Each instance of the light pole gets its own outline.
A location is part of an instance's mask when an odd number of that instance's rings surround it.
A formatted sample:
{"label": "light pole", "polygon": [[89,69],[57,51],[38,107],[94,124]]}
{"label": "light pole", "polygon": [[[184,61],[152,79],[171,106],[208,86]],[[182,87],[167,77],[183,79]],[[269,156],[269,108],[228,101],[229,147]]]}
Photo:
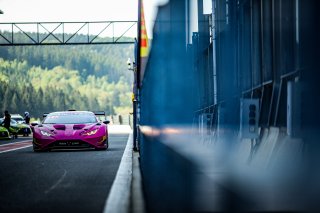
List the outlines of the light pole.
{"label": "light pole", "polygon": [[136,62],[132,62],[131,64],[131,60],[129,57],[127,61],[128,69],[128,70],[133,71],[134,77],[133,88],[132,95],[133,113],[133,150],[136,151],[138,150],[136,140],[137,142],[137,89],[138,91],[137,84],[137,67],[135,63]]}

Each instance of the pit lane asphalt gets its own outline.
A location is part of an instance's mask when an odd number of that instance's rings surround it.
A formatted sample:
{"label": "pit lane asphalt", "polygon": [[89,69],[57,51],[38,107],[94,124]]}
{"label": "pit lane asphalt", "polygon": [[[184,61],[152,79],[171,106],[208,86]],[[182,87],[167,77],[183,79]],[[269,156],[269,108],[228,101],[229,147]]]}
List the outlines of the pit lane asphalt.
{"label": "pit lane asphalt", "polygon": [[[94,151],[90,150],[72,151],[59,151],[34,153],[30,147],[0,154],[0,212],[98,212],[102,212],[108,195],[118,169],[128,138],[128,134],[110,134],[109,137],[110,142],[108,151]],[[17,141],[23,140],[27,140],[26,136],[17,139]],[[2,141],[1,144],[6,143]]]}

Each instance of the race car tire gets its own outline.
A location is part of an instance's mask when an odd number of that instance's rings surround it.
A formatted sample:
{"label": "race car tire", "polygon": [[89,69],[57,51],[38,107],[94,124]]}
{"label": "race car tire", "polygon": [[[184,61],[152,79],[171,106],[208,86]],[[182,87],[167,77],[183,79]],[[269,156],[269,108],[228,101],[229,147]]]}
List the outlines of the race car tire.
{"label": "race car tire", "polygon": [[39,148],[37,148],[33,143],[33,151],[36,152],[43,152],[47,150],[43,150]]}
{"label": "race car tire", "polygon": [[99,151],[106,150],[107,150],[109,146],[109,142],[107,138],[106,140],[106,147],[102,148],[95,148],[95,150],[101,150]]}

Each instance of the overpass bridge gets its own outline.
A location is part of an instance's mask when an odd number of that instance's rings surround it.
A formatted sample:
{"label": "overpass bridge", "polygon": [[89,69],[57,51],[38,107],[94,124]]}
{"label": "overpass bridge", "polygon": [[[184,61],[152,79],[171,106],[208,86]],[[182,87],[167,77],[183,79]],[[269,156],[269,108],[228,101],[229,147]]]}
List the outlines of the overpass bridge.
{"label": "overpass bridge", "polygon": [[[106,44],[134,44],[135,42],[134,38],[137,37],[137,21],[99,21],[95,22],[27,22],[5,23],[0,23],[0,46],[18,46],[41,45],[83,45]],[[78,35],[82,35],[81,40]]]}

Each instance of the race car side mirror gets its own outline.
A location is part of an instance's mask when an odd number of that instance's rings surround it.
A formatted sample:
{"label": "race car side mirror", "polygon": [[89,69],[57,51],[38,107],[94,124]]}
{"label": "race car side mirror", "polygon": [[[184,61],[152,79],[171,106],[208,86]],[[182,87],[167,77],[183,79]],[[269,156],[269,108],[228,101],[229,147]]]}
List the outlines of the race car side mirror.
{"label": "race car side mirror", "polygon": [[105,124],[109,124],[111,122],[107,120],[102,122]]}

